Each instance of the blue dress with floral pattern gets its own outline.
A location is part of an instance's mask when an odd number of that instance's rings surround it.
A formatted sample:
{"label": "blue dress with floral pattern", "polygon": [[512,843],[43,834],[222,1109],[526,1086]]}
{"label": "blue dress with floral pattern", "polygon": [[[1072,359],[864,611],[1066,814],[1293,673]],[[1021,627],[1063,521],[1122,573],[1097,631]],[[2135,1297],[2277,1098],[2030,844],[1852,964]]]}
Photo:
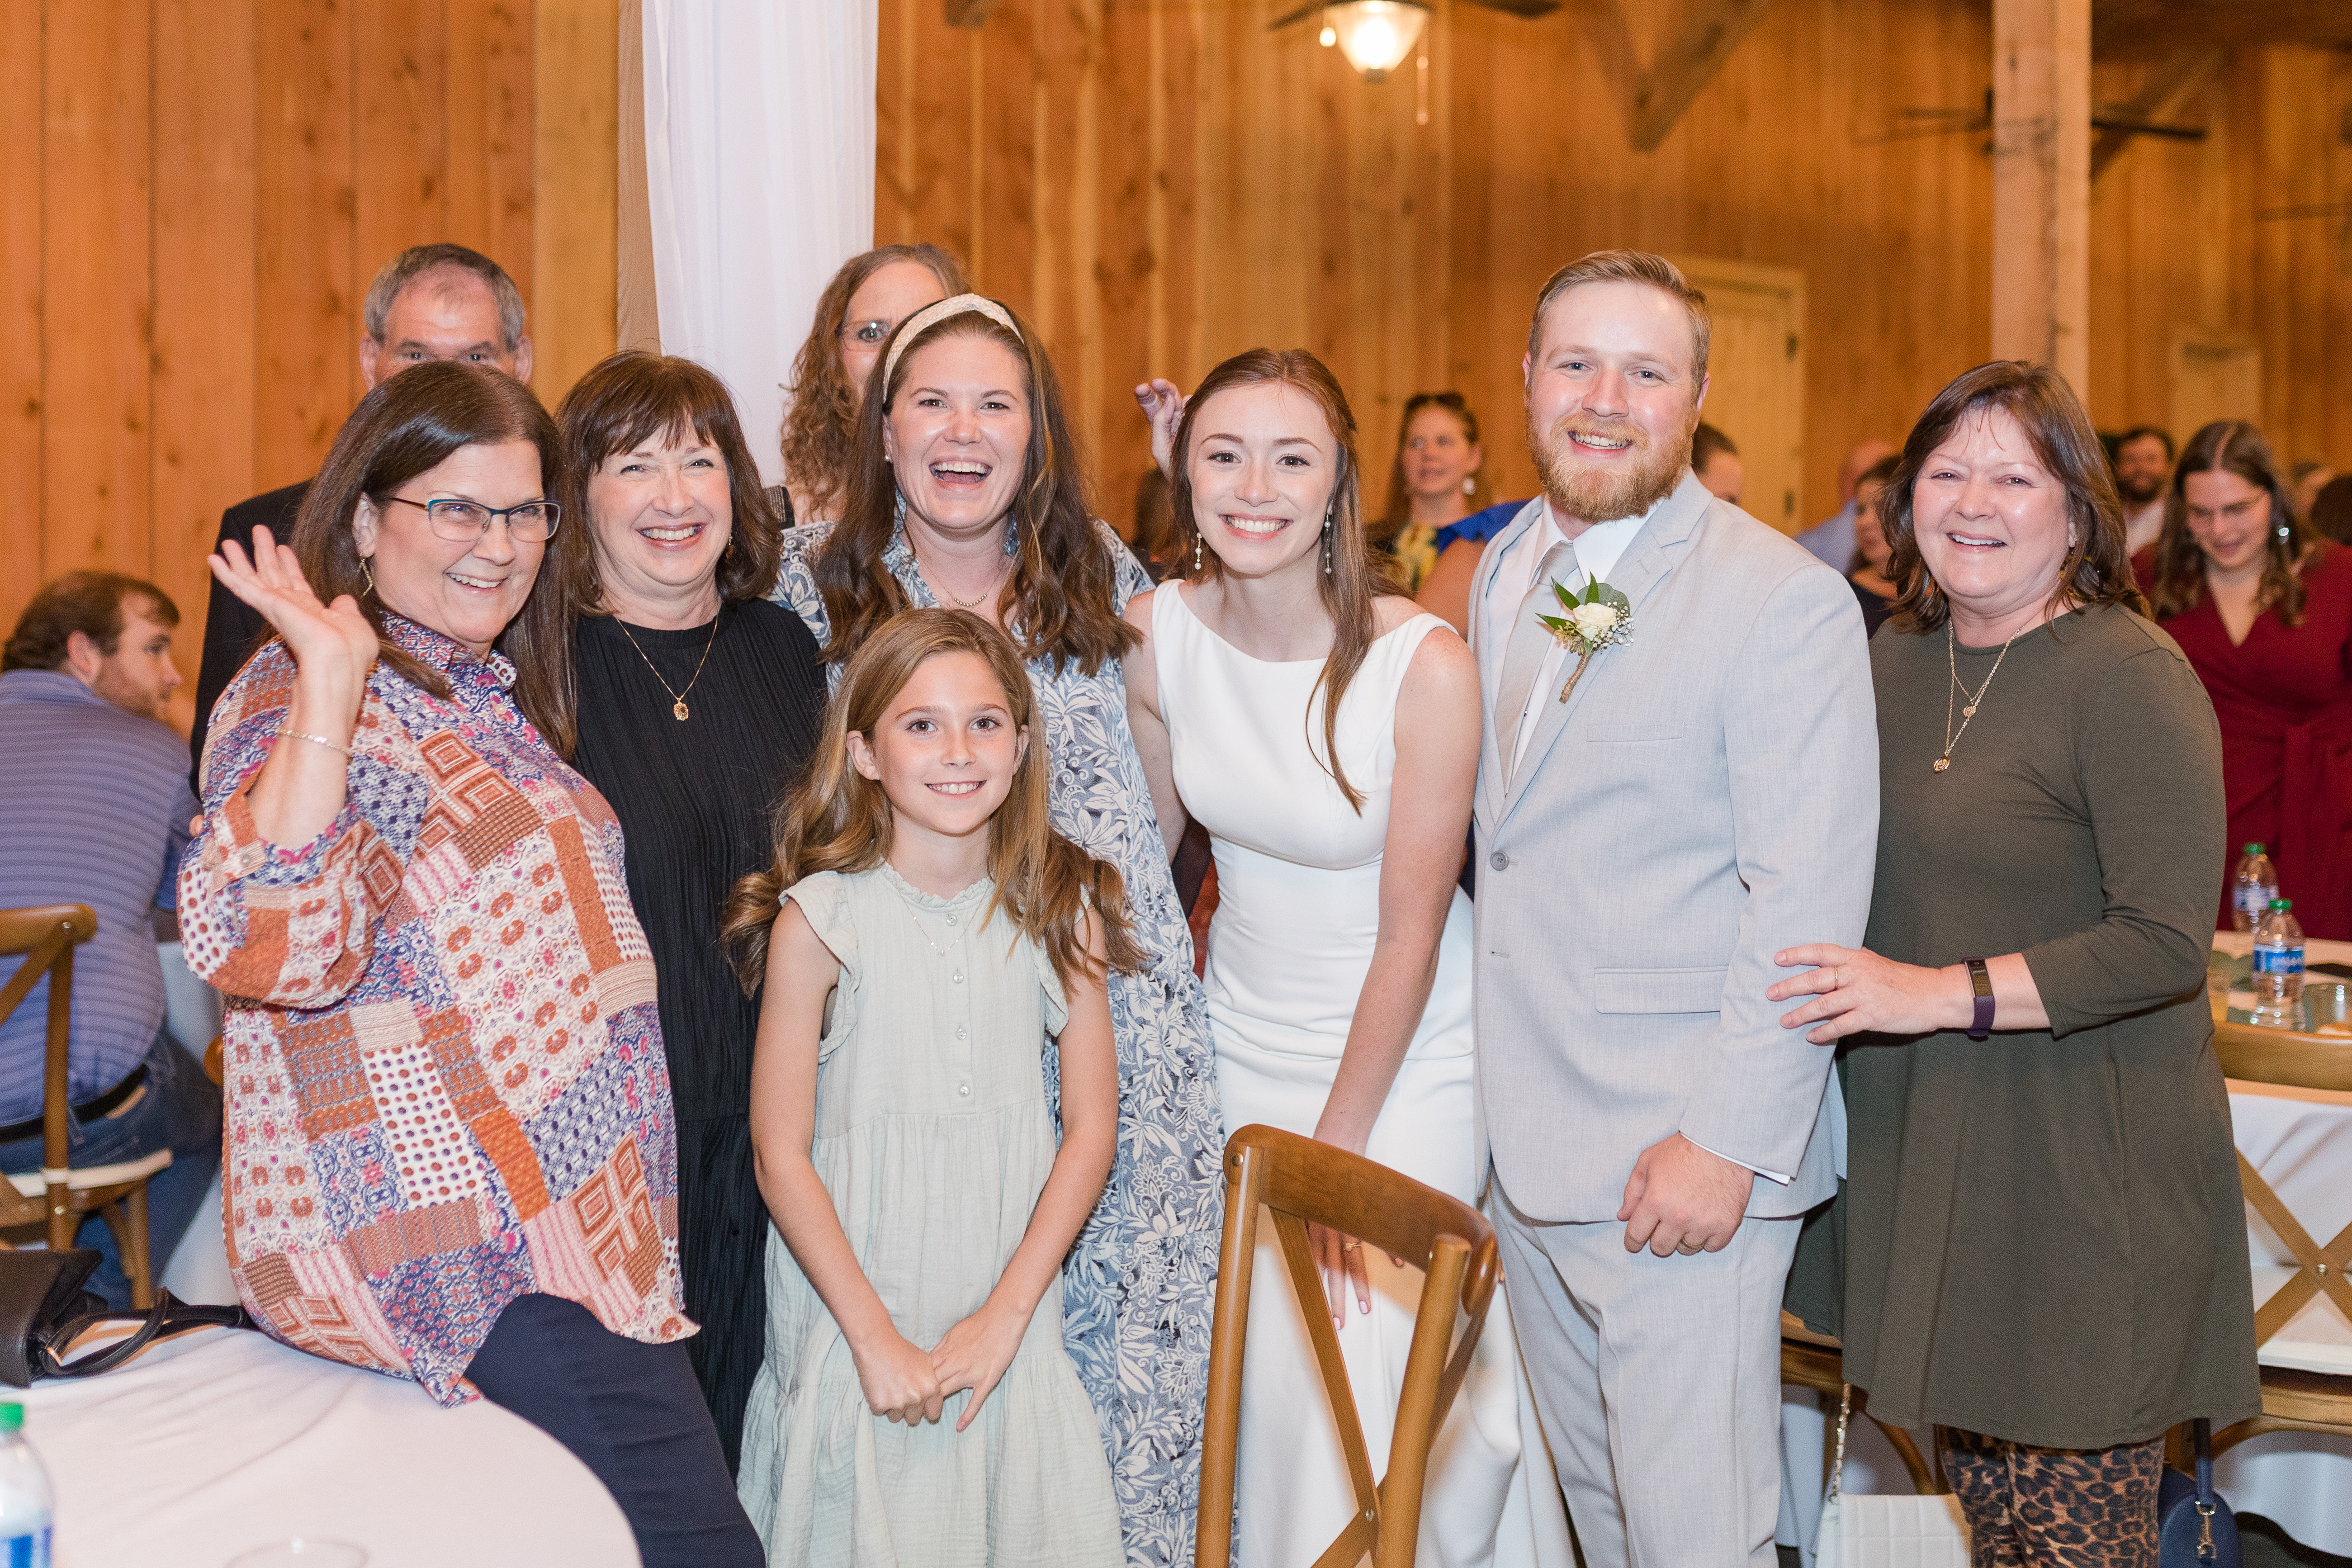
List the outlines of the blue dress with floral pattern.
{"label": "blue dress with floral pattern", "polygon": [[[1141,971],[1112,976],[1109,996],[1120,1070],[1118,1153],[1102,1197],[1064,1265],[1065,1342],[1099,1417],[1117,1492],[1127,1558],[1137,1568],[1171,1568],[1192,1563],[1216,1267],[1223,1223],[1222,1121],[1210,1036],[1189,931],[1127,718],[1121,666],[1109,660],[1093,675],[1042,658],[1029,666],[1052,767],[1052,819],[1057,831],[1121,871],[1139,943],[1151,957]],[[830,642],[830,622],[813,574],[812,557],[834,525],[819,523],[786,531],[776,599],[799,614],[822,645]],[[915,606],[940,607],[919,570],[901,525],[885,553],[885,564]],[[1115,552],[1119,604],[1152,587],[1149,576],[1108,525],[1098,523],[1106,548]],[[1048,1053],[1048,1093],[1058,1106],[1058,1082]]]}

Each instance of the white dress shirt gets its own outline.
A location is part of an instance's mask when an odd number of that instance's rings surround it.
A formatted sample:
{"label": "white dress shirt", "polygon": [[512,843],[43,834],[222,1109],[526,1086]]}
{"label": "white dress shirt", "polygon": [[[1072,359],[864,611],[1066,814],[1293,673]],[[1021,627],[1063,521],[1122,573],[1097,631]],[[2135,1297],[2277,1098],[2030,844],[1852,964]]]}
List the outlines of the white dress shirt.
{"label": "white dress shirt", "polygon": [[[1538,564],[1551,547],[1566,538],[1548,496],[1538,521],[1498,561],[1480,608],[1484,646],[1497,667],[1509,645],[1514,621]],[[1562,585],[1579,593],[1592,579],[1605,582],[1628,545],[1654,511],[1672,499],[1671,493],[1641,515],[1592,525],[1574,541],[1578,573]],[[1514,770],[1522,760],[1537,726],[1533,721],[1565,679],[1566,647],[1556,643],[1549,649],[1517,721],[1513,757]],[[1742,1166],[1784,1186],[1792,1179],[1789,1173]],[[1729,1157],[1694,1141],[1694,1145],[1727,1161]]]}
{"label": "white dress shirt", "polygon": [[2166,499],[2162,495],[2146,505],[2126,514],[2126,554],[2132,554],[2155,542],[2161,531],[2165,515]]}

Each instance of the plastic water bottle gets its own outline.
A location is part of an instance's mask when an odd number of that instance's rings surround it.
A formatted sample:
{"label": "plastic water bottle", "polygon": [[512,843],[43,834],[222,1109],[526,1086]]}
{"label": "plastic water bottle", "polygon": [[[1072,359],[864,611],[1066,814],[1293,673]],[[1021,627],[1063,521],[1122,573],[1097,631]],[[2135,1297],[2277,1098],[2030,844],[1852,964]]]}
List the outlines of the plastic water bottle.
{"label": "plastic water bottle", "polygon": [[2247,843],[2231,878],[2231,920],[2233,931],[2249,931],[2254,930],[2279,894],[2278,876],[2263,843]]}
{"label": "plastic water bottle", "polygon": [[2299,1027],[2303,1022],[2301,1003],[2305,938],[2291,912],[2292,900],[2273,899],[2255,932],[2252,957],[2252,977],[2255,1003],[2251,1020],[2257,1025],[2276,1027]]}
{"label": "plastic water bottle", "polygon": [[20,1404],[0,1404],[0,1568],[50,1568],[53,1492],[47,1474],[23,1432],[24,1410]]}

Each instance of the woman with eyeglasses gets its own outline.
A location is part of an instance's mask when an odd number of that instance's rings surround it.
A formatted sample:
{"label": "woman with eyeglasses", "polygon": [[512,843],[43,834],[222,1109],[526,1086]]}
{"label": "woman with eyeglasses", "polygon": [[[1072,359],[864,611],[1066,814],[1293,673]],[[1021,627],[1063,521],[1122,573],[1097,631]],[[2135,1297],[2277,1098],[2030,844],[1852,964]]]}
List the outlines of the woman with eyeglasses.
{"label": "woman with eyeglasses", "polygon": [[686,1310],[703,1330],[687,1343],[731,1469],[765,1342],[766,1297],[762,1269],[769,1220],[756,1181],[750,1129],[751,1070],[760,1005],[737,984],[719,942],[720,909],[733,883],[772,858],[771,813],[814,747],[827,691],[817,643],[799,616],[766,597],[776,581],[781,533],[724,383],[691,360],[624,351],[586,372],[559,408],[567,528],[553,541],[548,570],[568,609],[572,633],[561,648],[572,661],[539,722],[548,741],[608,799],[627,837],[627,889],[655,958],[679,1142],[678,1235]]}
{"label": "woman with eyeglasses", "polygon": [[844,263],[818,300],[811,332],[794,360],[781,445],[787,482],[770,490],[770,498],[784,527],[835,522],[846,507],[858,413],[866,384],[898,323],[923,307],[970,289],[962,269],[951,255],[929,244],[892,244],[868,250]]}
{"label": "woman with eyeglasses", "polygon": [[[2319,534],[2296,514],[2288,484],[2260,430],[2242,421],[2207,424],[2183,447],[2167,489],[2160,536],[2134,563],[2158,623],[2177,640],[2205,688],[2220,723],[2229,817],[2225,863],[2251,841],[2264,844],[2307,936],[2352,939],[2352,554]],[[2216,921],[2230,924],[2226,879]]]}
{"label": "woman with eyeglasses", "polygon": [[203,763],[204,813],[179,876],[190,967],[226,994],[223,1204],[240,1298],[270,1334],[309,1352],[415,1381],[446,1407],[484,1396],[539,1426],[581,1458],[615,1498],[648,1567],[761,1563],[682,1342],[697,1331],[679,1300],[677,1142],[652,959],[625,889],[622,830],[601,794],[551,750],[533,717],[548,713],[564,606],[538,579],[562,518],[558,429],[528,387],[494,369],[439,362],[380,383],[345,424],[298,514],[290,549],[257,529],[252,560],[232,542],[209,563],[215,577],[278,631],[228,687],[215,712]]}

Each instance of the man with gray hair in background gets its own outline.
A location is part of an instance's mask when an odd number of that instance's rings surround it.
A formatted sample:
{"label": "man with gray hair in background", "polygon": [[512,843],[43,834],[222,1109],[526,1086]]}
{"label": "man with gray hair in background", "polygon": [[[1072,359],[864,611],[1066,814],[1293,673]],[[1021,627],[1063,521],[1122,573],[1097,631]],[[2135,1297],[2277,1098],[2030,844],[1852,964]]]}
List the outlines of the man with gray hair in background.
{"label": "man with gray hair in background", "polygon": [[[528,381],[533,362],[523,300],[512,279],[497,262],[462,245],[440,243],[410,247],[388,261],[377,273],[363,300],[364,331],[358,349],[361,375],[367,390],[404,369],[434,361],[451,360],[491,366]],[[271,630],[263,618],[215,582],[211,586],[190,741],[192,784],[201,763],[211,710],[230,681]],[[279,542],[291,542],[292,525],[311,481],[307,480],[241,502],[225,511],[215,550],[233,539],[250,554],[255,526],[268,526]]]}

